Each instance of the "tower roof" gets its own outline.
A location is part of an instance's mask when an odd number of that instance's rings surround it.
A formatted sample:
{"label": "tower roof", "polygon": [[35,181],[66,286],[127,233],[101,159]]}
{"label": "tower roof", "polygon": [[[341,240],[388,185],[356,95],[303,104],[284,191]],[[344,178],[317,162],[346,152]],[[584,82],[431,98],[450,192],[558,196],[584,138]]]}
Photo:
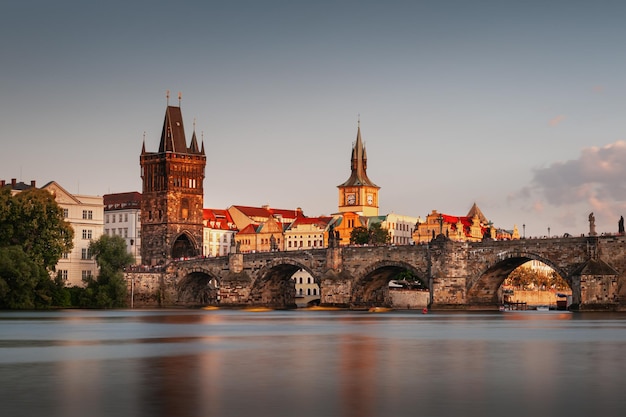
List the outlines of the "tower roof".
{"label": "tower roof", "polygon": [[475,216],[477,216],[480,222],[484,224],[486,224],[489,222],[482,212],[478,207],[476,203],[474,203],[467,215],[467,217],[471,219]]}
{"label": "tower roof", "polygon": [[159,148],[159,153],[167,152],[186,153],[190,153],[195,154],[199,153],[197,143],[197,141],[192,141],[191,147],[187,147],[181,110],[180,107],[167,106]]}
{"label": "tower roof", "polygon": [[351,174],[348,180],[338,187],[353,186],[368,186],[380,188],[369,179],[366,172],[367,166],[367,158],[366,151],[361,138],[360,124],[359,122],[356,141],[352,148],[351,167]]}

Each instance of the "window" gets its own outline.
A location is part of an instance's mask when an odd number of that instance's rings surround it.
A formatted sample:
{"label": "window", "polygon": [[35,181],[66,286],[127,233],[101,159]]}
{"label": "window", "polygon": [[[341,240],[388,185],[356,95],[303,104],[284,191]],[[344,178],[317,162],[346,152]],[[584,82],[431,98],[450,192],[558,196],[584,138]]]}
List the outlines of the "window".
{"label": "window", "polygon": [[88,220],[92,220],[93,218],[93,211],[91,210],[83,210],[82,213],[82,218]]}
{"label": "window", "polygon": [[85,280],[92,277],[92,271],[90,270],[82,270],[82,279]]}
{"label": "window", "polygon": [[68,271],[66,270],[59,270],[59,275],[63,281],[67,281],[68,279]]}
{"label": "window", "polygon": [[116,217],[114,213],[112,216],[112,223],[115,223],[116,221]]}
{"label": "window", "polygon": [[81,253],[81,259],[85,260],[88,259],[88,249],[86,248],[82,248]]}
{"label": "window", "polygon": [[92,238],[92,230],[88,229],[83,229],[82,232],[82,239],[87,240],[93,239]]}
{"label": "window", "polygon": [[69,216],[69,209],[65,208],[63,210],[63,214],[64,218],[68,218]]}
{"label": "window", "polygon": [[127,238],[128,236],[128,228],[124,228],[124,237]]}
{"label": "window", "polygon": [[65,252],[62,255],[62,259],[68,259],[69,257],[69,253]]}
{"label": "window", "polygon": [[105,223],[109,223],[109,216],[108,213],[105,217]]}
{"label": "window", "polygon": [[124,221],[127,222],[128,222],[128,213],[125,213],[124,216]]}
{"label": "window", "polygon": [[122,222],[122,214],[119,214],[119,222]]}

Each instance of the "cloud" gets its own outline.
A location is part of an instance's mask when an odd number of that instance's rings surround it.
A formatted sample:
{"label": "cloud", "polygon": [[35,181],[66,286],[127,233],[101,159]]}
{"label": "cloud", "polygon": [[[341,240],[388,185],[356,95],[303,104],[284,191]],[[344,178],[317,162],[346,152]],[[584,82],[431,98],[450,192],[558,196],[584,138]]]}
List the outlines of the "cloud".
{"label": "cloud", "polygon": [[554,163],[547,167],[535,169],[531,186],[523,189],[518,193],[517,197],[534,195],[540,198],[532,207],[532,211],[540,211],[541,207],[539,201],[542,200],[554,207],[559,208],[582,204],[592,210],[612,218],[626,207],[626,142],[618,141],[601,147],[584,148],[577,159]]}
{"label": "cloud", "polygon": [[564,115],[559,115],[553,118],[549,121],[549,125],[555,127],[553,126],[558,126],[560,123],[566,119],[566,116]]}

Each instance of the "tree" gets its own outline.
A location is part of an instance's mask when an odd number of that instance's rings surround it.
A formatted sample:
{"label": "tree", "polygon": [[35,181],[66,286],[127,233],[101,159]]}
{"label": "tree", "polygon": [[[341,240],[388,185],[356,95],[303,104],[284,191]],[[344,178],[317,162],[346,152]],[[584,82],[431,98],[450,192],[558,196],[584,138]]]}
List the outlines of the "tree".
{"label": "tree", "polygon": [[64,220],[63,211],[54,199],[53,195],[45,190],[33,188],[19,193],[13,196],[7,187],[0,191],[0,247],[20,246],[28,257],[48,270],[52,270],[62,255],[72,249],[74,232],[70,224]]}
{"label": "tree", "polygon": [[48,308],[54,306],[67,306],[69,293],[61,281],[52,281],[50,275],[62,254],[72,249],[73,229],[64,219],[62,210],[48,191],[39,189],[30,189],[12,196],[10,188],[0,188],[0,308],[19,309]]}
{"label": "tree", "polygon": [[52,282],[46,270],[27,255],[20,246],[11,246],[9,247],[0,247],[0,308],[5,309],[31,309],[45,307],[50,305],[48,295],[42,290],[45,286],[45,281]]}
{"label": "tree", "polygon": [[369,244],[373,245],[382,244],[388,244],[391,239],[389,232],[385,227],[384,229],[380,223],[374,223],[368,228],[362,226],[354,228],[351,232],[350,238],[350,242],[354,244]]}
{"label": "tree", "polygon": [[84,293],[81,298],[80,305],[101,308],[109,308],[124,307],[126,304],[126,298],[127,292],[123,274],[124,268],[133,263],[134,259],[132,255],[127,252],[124,239],[119,236],[114,236],[102,235],[99,239],[90,242],[89,249],[93,253],[99,268],[99,273],[97,279],[87,278],[87,286]]}

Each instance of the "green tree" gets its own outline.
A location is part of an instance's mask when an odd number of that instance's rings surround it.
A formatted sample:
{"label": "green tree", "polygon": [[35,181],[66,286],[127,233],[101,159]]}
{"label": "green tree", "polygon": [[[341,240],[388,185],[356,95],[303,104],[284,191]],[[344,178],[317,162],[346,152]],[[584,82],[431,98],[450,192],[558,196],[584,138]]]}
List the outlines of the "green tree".
{"label": "green tree", "polygon": [[48,270],[52,270],[62,255],[72,249],[74,232],[70,224],[64,220],[63,210],[59,206],[50,192],[40,189],[30,189],[12,196],[8,187],[0,190],[0,247],[20,246],[30,258]]}
{"label": "green tree", "polygon": [[31,309],[43,307],[49,305],[48,295],[45,292],[41,293],[46,281],[52,282],[46,270],[27,255],[20,246],[11,246],[9,247],[0,247],[0,308],[5,309]]}
{"label": "green tree", "polygon": [[355,244],[363,245],[369,243],[369,231],[366,227],[360,226],[359,227],[353,228],[350,234],[350,243]]}
{"label": "green tree", "polygon": [[64,219],[63,212],[54,199],[53,195],[46,190],[31,189],[12,195],[9,187],[0,189],[0,308],[19,309],[46,308],[54,306],[66,306],[69,293],[60,280],[53,281],[50,277],[55,265],[64,252],[70,251],[72,247],[73,229]]}
{"label": "green tree", "polygon": [[374,223],[368,228],[362,226],[354,228],[351,232],[350,238],[350,242],[354,244],[369,244],[373,245],[382,244],[388,244],[391,239],[388,229],[382,227],[381,223]]}
{"label": "green tree", "polygon": [[132,255],[127,252],[124,239],[119,236],[113,236],[103,235],[97,240],[91,241],[89,247],[94,256],[99,267],[99,273],[97,279],[87,278],[87,286],[84,292],[80,298],[80,304],[87,307],[110,308],[125,307],[127,292],[123,274],[124,268],[133,263],[134,259]]}

